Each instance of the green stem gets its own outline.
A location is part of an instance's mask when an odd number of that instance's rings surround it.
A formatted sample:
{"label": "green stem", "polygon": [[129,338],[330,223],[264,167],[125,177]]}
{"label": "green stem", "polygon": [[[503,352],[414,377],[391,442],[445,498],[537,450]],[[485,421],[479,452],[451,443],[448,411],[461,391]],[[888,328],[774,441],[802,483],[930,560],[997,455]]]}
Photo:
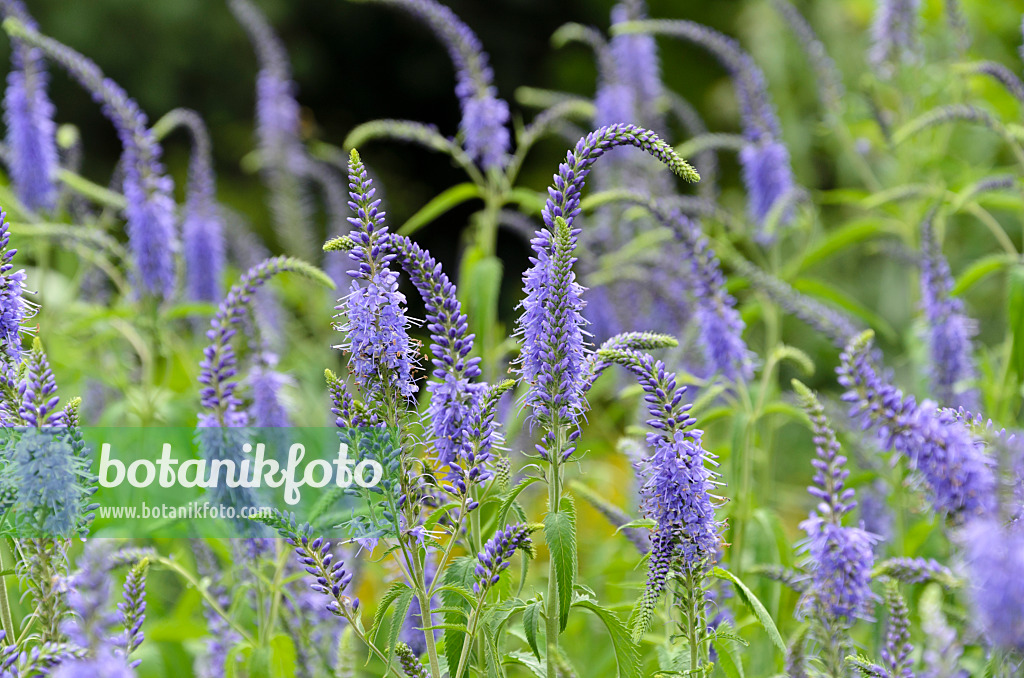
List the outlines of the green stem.
{"label": "green stem", "polygon": [[[5,644],[10,644],[15,641],[14,628],[11,612],[6,580],[6,575],[0,579],[0,622],[5,633],[4,640]],[[0,570],[7,570],[6,560],[2,548],[0,548]]]}
{"label": "green stem", "polygon": [[[424,628],[433,628],[433,622],[429,594],[425,578],[425,572],[418,558],[414,558],[413,565],[415,569],[415,580],[420,607],[420,618],[425,621]],[[428,657],[432,678],[442,678],[435,642],[433,629],[424,632]]]}
{"label": "green stem", "polygon": [[231,618],[212,595],[200,583],[193,575],[176,562],[166,557],[158,556],[154,561],[179,575],[188,583],[196,589],[213,611],[224,619],[244,640],[256,647],[256,641],[248,631]]}
{"label": "green stem", "polygon": [[463,672],[466,668],[468,662],[469,648],[476,633],[479,618],[479,614],[483,604],[482,598],[473,613],[467,633],[464,638],[459,664],[456,672],[453,678],[461,678]]}
{"label": "green stem", "polygon": [[[547,678],[557,678],[557,659],[558,637],[560,633],[560,616],[558,588],[553,559],[549,559],[548,584],[546,612],[546,626],[547,648],[546,660]],[[559,512],[561,483],[559,464],[564,437],[562,428],[556,420],[554,428],[556,435],[555,445],[548,451],[550,475],[549,484],[549,512],[557,514]]]}

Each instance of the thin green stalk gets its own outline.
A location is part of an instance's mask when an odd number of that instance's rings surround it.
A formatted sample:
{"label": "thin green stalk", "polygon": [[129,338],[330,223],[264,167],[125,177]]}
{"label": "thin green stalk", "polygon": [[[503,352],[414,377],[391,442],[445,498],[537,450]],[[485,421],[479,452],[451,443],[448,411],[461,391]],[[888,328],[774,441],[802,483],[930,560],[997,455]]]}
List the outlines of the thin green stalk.
{"label": "thin green stalk", "polygon": [[230,617],[217,601],[197,579],[177,562],[162,556],[156,556],[153,562],[159,564],[176,573],[199,592],[211,609],[222,618],[247,642],[255,647],[256,641],[247,630]]}
{"label": "thin green stalk", "polygon": [[[558,637],[560,633],[560,615],[558,591],[554,560],[549,558],[548,573],[548,584],[546,612],[546,633],[547,637],[546,672],[547,678],[557,678],[557,659]],[[561,426],[556,420],[553,427],[556,432],[554,447],[548,451],[550,476],[549,483],[549,512],[557,514],[559,510],[561,487],[560,468],[559,464],[563,445],[564,433]]]}
{"label": "thin green stalk", "polygon": [[[5,634],[4,639],[4,644],[11,644],[15,641],[14,629],[9,598],[8,593],[6,576],[0,578],[0,623]],[[6,559],[3,552],[4,550],[0,547],[0,570],[7,571]]]}
{"label": "thin green stalk", "polygon": [[[415,583],[420,606],[420,618],[425,621],[424,628],[433,628],[433,621],[429,594],[425,578],[425,571],[418,558],[414,558],[413,565],[415,569]],[[424,632],[428,657],[432,678],[442,678],[433,630]]]}
{"label": "thin green stalk", "polygon": [[453,678],[460,678],[467,666],[469,653],[469,647],[476,634],[480,613],[483,603],[483,599],[480,599],[472,615],[468,629],[469,632],[465,635],[458,668]]}

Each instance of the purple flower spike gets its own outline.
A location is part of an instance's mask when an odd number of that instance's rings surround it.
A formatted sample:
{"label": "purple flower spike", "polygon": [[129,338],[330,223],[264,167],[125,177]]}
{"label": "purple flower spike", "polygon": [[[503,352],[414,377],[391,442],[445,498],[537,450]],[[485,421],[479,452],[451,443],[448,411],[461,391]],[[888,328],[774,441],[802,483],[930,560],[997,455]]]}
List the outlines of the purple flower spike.
{"label": "purple flower spike", "polygon": [[124,172],[123,189],[127,205],[125,210],[130,248],[134,256],[140,283],[145,292],[163,298],[172,295],[175,282],[174,255],[178,245],[175,227],[175,204],[172,196],[173,184],[160,162],[161,149],[148,127],[146,116],[122,88],[104,75],[97,65],[77,52],[48,37],[43,36],[23,24],[9,20],[5,25],[11,36],[42,50],[48,57],[62,66],[102,105],[103,112],[116,128],[124,150],[123,161]]}
{"label": "purple flower spike", "polygon": [[465,149],[472,159],[486,170],[502,170],[507,161],[510,144],[510,134],[507,126],[510,116],[508,104],[498,97],[493,82],[493,72],[488,63],[488,55],[484,52],[477,35],[448,8],[433,0],[376,0],[384,4],[393,5],[408,12],[428,26],[447,49],[456,71],[456,94],[459,100],[462,113],[460,132]]}
{"label": "purple flower spike", "polygon": [[[7,126],[6,141],[10,155],[11,178],[18,197],[28,209],[52,209],[57,197],[56,178],[58,167],[58,154],[56,144],[56,126],[53,119],[55,109],[49,98],[47,90],[48,78],[40,50],[15,40],[12,55],[12,69],[8,74],[4,100],[4,119]],[[3,15],[13,17],[34,30],[38,27],[20,0],[3,0],[0,5]]]}
{"label": "purple flower spike", "polygon": [[348,274],[353,277],[349,294],[337,307],[344,319],[339,329],[345,334],[345,341],[338,347],[350,354],[349,365],[355,379],[367,394],[376,396],[391,391],[409,399],[418,389],[411,375],[415,362],[407,330],[410,323],[404,312],[405,297],[398,289],[398,276],[388,265],[395,257],[389,247],[390,236],[384,221],[385,213],[378,210],[380,199],[374,199],[375,191],[357,152],[353,150],[349,161],[350,207],[356,216],[349,219],[354,228],[351,236],[356,245],[348,254],[358,267]]}
{"label": "purple flower spike", "polygon": [[[635,115],[628,119],[610,120],[608,122],[641,122],[646,125],[656,126],[658,122],[657,103],[663,93],[657,46],[653,36],[642,34],[619,34],[613,36],[610,42],[610,48],[616,65],[618,80],[626,85],[631,91],[631,97],[635,103]],[[613,7],[611,17],[612,25],[627,21],[643,20],[647,18],[642,2],[622,3]]]}
{"label": "purple flower spike", "polygon": [[910,467],[923,480],[929,500],[936,511],[954,520],[961,520],[969,516],[990,514],[995,506],[996,483],[991,460],[986,455],[981,445],[952,411],[939,409],[935,403],[928,401],[917,404],[912,396],[905,397],[901,391],[878,376],[872,363],[871,333],[867,332],[851,341],[842,355],[838,382],[848,390],[842,399],[852,404],[851,416],[862,422],[865,429],[874,428],[883,449],[896,451],[906,458]]}
{"label": "purple flower spike", "polygon": [[919,49],[918,25],[918,16],[921,0],[879,0],[871,30],[873,43],[869,55],[869,60],[882,77],[891,77],[897,63],[916,57]]}
{"label": "purple flower spike", "polygon": [[650,418],[645,422],[657,431],[647,434],[647,443],[653,453],[636,464],[640,482],[640,503],[644,516],[655,521],[656,525],[652,530],[647,584],[635,611],[634,640],[638,640],[649,628],[657,601],[667,585],[669,573],[675,571],[685,574],[702,574],[716,560],[721,544],[722,523],[715,518],[715,499],[711,493],[717,482],[717,473],[707,466],[715,466],[714,456],[702,448],[702,431],[690,428],[696,421],[688,415],[691,405],[682,401],[687,388],[678,386],[676,375],[649,355],[628,349],[601,349],[598,354],[600,360],[624,366],[634,374],[643,389]]}
{"label": "purple flower spike", "polygon": [[15,271],[12,261],[17,250],[8,248],[10,235],[5,213],[0,210],[0,341],[2,345],[0,349],[9,361],[3,361],[11,373],[4,376],[9,380],[13,379],[13,366],[20,363],[22,355],[21,331],[26,318],[29,314],[29,304],[23,297],[26,271],[20,269]]}
{"label": "purple flower spike", "polygon": [[824,620],[826,628],[849,626],[855,618],[868,616],[874,596],[870,587],[874,558],[873,547],[878,537],[860,528],[843,526],[843,517],[856,506],[853,490],[844,486],[849,473],[845,468],[846,458],[842,455],[834,432],[828,423],[821,404],[811,391],[801,383],[794,381],[794,387],[811,420],[817,457],[813,462],[815,468],[814,485],[807,489],[819,502],[809,518],[800,525],[808,535],[807,546],[812,583],[800,606]]}
{"label": "purple flower spike", "polygon": [[221,280],[225,264],[225,249],[223,222],[216,199],[215,177],[213,172],[210,141],[206,126],[200,116],[194,110],[176,109],[163,118],[188,129],[193,141],[193,150],[190,162],[187,192],[182,229],[183,251],[185,263],[185,285],[188,298],[197,301],[216,302],[221,298],[223,286]]}
{"label": "purple flower spike", "polygon": [[1024,579],[1021,575],[1024,570],[1024,524],[1018,521],[1005,526],[993,519],[978,519],[967,524],[961,536],[973,609],[973,618],[991,644],[1007,652],[1024,652]]}
{"label": "purple flower spike", "polygon": [[510,564],[510,560],[516,551],[522,549],[532,553],[533,545],[530,536],[532,529],[524,524],[516,524],[499,531],[483,545],[483,550],[477,555],[478,563],[475,568],[476,582],[473,589],[478,595],[483,596],[489,588],[500,580],[500,575]]}
{"label": "purple flower spike", "polygon": [[925,332],[930,352],[930,375],[934,395],[944,406],[977,410],[978,394],[975,389],[963,389],[958,387],[976,377],[971,339],[976,333],[976,323],[965,314],[963,300],[952,295],[953,280],[948,264],[934,235],[932,225],[934,213],[930,213],[921,225],[922,256],[921,261],[921,304],[927,322]]}

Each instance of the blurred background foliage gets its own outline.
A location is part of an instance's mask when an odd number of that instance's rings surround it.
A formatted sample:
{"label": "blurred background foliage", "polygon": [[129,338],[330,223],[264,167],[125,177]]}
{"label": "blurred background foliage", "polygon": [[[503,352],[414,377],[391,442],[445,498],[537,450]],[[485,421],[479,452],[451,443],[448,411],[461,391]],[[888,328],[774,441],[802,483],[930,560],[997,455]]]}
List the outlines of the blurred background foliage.
{"label": "blurred background foliage", "polygon": [[[196,109],[211,131],[221,201],[246,217],[274,251],[265,185],[243,160],[252,151],[256,61],[247,37],[220,0],[88,0],[33,0],[27,3],[41,30],[89,56],[136,99],[153,121],[175,106]],[[379,118],[404,118],[434,123],[446,136],[456,133],[459,115],[451,63],[435,39],[412,20],[381,7],[330,0],[264,0],[259,3],[289,51],[308,138],[339,145],[355,124]],[[888,153],[865,92],[890,104],[904,122],[933,106],[981,97],[1004,121],[1020,121],[1020,104],[985,77],[956,75],[941,0],[926,0],[923,12],[925,59],[882,86],[866,67],[872,0],[815,0],[794,3],[813,25],[842,71],[847,88],[845,121],[887,186],[942,181],[959,188],[1013,159],[989,131],[958,124],[933,148],[920,142]],[[852,187],[863,188],[822,118],[809,66],[787,26],[764,0],[648,0],[650,17],[696,20],[738,38],[766,73],[799,183],[811,189],[819,209],[818,235],[862,214],[833,198]],[[165,333],[166,374],[141,385],[116,363],[95,363],[96,346],[124,333],[124,319],[107,317],[91,327],[94,344],[73,341],[94,318],[90,309],[76,311],[75,287],[36,278],[43,306],[39,319],[63,394],[83,393],[100,422],[194,423],[201,333],[189,338],[185,321],[175,328],[149,327],[145,317],[130,318],[141,332]],[[591,52],[577,44],[554,50],[549,37],[569,20],[607,30],[612,0],[447,0],[447,4],[476,31],[491,58],[499,94],[512,102],[514,118],[536,113],[515,103],[516,88],[529,86],[593,96],[596,73]],[[916,274],[875,245],[853,247],[810,272],[841,288],[877,316],[880,343],[904,382],[921,383],[913,368],[923,350],[912,320],[916,314]],[[797,424],[779,424],[752,450],[758,501],[749,555],[756,562],[793,563],[790,544],[812,501],[803,489],[811,477],[809,434]],[[329,421],[321,370],[343,364],[329,329],[333,297],[300,280],[274,283],[289,314],[282,368],[294,377],[292,414],[299,425],[322,425]],[[446,159],[414,147],[377,142],[360,151],[379,179],[392,225],[401,224],[432,197],[464,179]],[[168,573],[154,574],[142,676],[182,676],[190,670],[186,649],[199,641],[199,598]],[[595,409],[583,442],[585,482],[619,505],[633,504],[624,458],[611,452],[615,442],[635,418],[636,392],[621,400],[617,382],[608,379],[592,396]],[[705,52],[675,40],[659,39],[665,84],[695,104],[712,131],[735,132],[740,125],[732,85],[721,67]],[[631,605],[643,574],[632,569],[637,557],[597,514],[580,502],[581,579],[623,612]],[[61,123],[74,124],[84,140],[85,176],[106,186],[121,152],[114,131],[88,96],[58,68],[52,68],[51,94]],[[1020,0],[965,0],[962,4],[973,38],[971,59],[993,59],[1020,73]],[[980,321],[979,346],[994,346],[1005,336],[1004,285],[995,275],[972,287],[966,295],[969,312]],[[945,247],[955,275],[968,263],[996,251],[992,239],[973,219],[960,215],[946,221]],[[465,203],[420,232],[416,237],[453,273],[459,260],[459,236],[477,205]],[[497,245],[504,268],[501,320],[511,328],[529,245],[506,232]],[[783,337],[812,354],[817,369],[807,382],[834,392],[836,351],[797,321],[786,319]],[[529,157],[521,183],[542,192],[565,154],[565,141],[548,137]],[[794,595],[764,581],[757,588],[786,636],[794,630]],[[920,515],[916,528],[894,552],[929,554],[943,549],[935,521]],[[724,416],[698,424],[708,429],[709,446],[729,468],[734,421]],[[722,203],[741,214],[744,202],[734,156],[723,152]],[[180,132],[163,144],[181,198],[190,144]],[[910,245],[921,216],[919,206],[894,205],[874,212],[882,219],[899,221]],[[988,206],[1020,250],[1022,220],[1018,201]],[[608,648],[588,647],[588,675],[603,675],[613,660]],[[71,256],[31,241],[26,247],[39,261]],[[764,641],[752,647],[751,668],[770,662],[771,648]],[[108,370],[104,396],[86,394],[98,369]],[[747,318],[758,317],[758,297],[738,292]],[[752,321],[748,341],[763,357],[760,327]],[[366,579],[361,594],[370,602],[381,582]],[[596,633],[577,619],[567,635]],[[169,543],[158,546],[186,557],[187,545]],[[183,310],[182,314],[204,318],[211,308]],[[800,374],[786,365],[778,383]],[[914,98],[900,95],[913,86]]]}

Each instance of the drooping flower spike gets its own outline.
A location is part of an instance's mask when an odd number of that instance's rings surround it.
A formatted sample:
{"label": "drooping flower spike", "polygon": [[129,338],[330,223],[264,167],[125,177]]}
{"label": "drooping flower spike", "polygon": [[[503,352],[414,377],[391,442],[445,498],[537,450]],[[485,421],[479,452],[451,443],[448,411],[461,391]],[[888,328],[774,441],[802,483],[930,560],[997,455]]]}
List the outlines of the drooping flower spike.
{"label": "drooping flower spike", "polygon": [[[706,49],[723,65],[733,80],[742,118],[744,134],[749,143],[740,153],[743,180],[748,192],[748,213],[758,228],[757,238],[764,244],[770,243],[775,235],[764,230],[768,219],[779,200],[790,199],[796,187],[787,148],[782,142],[779,120],[769,94],[764,74],[751,57],[735,40],[706,26],[686,20],[649,20],[627,22],[612,31],[663,34],[681,38]],[[778,225],[786,225],[791,219],[791,209],[785,208]]]}
{"label": "drooping flower spike", "polygon": [[873,335],[869,330],[852,340],[841,357],[841,364],[837,370],[840,384],[848,390],[842,398],[851,404],[851,416],[862,422],[865,429],[873,428],[883,449],[896,451],[907,459],[910,469],[916,472],[923,481],[928,499],[937,512],[957,522],[971,516],[989,515],[995,507],[996,483],[991,461],[986,455],[983,448],[953,412],[940,409],[935,403],[926,400],[920,404],[878,375],[872,363],[871,339]]}
{"label": "drooping flower spike", "polygon": [[[616,124],[601,128],[581,139],[559,167],[542,213],[545,225],[531,243],[534,253],[531,259],[532,266],[523,275],[526,297],[521,304],[523,311],[518,323],[517,333],[522,337],[521,376],[531,387],[525,401],[534,411],[535,418],[572,427],[583,410],[583,377],[586,355],[582,291],[573,270],[574,255],[579,229],[573,228],[573,222],[580,212],[581,192],[592,164],[610,149],[621,146],[635,146],[663,162],[678,175],[690,181],[700,180],[697,173],[654,133],[632,125]],[[541,454],[546,455],[546,445],[552,441],[542,441]],[[574,450],[571,446],[561,453],[566,457]]]}
{"label": "drooping flower spike", "polygon": [[[48,76],[40,50],[15,39],[12,46],[12,68],[7,77],[7,85],[4,95],[4,118],[7,128],[5,138],[9,154],[11,177],[18,198],[29,209],[50,209],[54,207],[57,195],[56,180],[58,168],[58,154],[56,142],[56,126],[53,119],[55,110],[47,92]],[[1,0],[0,11],[4,17],[14,17],[33,30],[38,29],[21,0]]]}
{"label": "drooping flower spike", "polygon": [[250,269],[231,289],[220,304],[206,336],[211,343],[205,348],[200,366],[199,383],[203,385],[200,391],[201,404],[204,410],[200,415],[200,427],[226,426],[231,427],[244,426],[249,423],[248,415],[242,406],[243,402],[237,392],[239,387],[237,358],[231,342],[248,311],[254,294],[266,282],[275,275],[286,271],[298,273],[333,289],[334,283],[317,269],[299,260],[283,256],[269,259]]}
{"label": "drooping flower spike", "polygon": [[434,0],[356,0],[377,2],[397,7],[409,13],[426,24],[446,48],[455,67],[457,83],[455,92],[459,100],[462,114],[459,132],[468,155],[485,170],[502,170],[509,157],[510,136],[507,124],[510,118],[508,103],[497,96],[497,91],[493,84],[493,72],[488,63],[488,57],[474,32],[448,8]]}
{"label": "drooping flower spike", "polygon": [[622,365],[634,374],[642,387],[650,416],[646,423],[657,431],[647,434],[647,443],[653,453],[642,461],[638,474],[641,481],[641,508],[645,516],[657,523],[652,530],[647,584],[634,613],[633,637],[637,642],[648,630],[656,603],[667,585],[670,571],[699,576],[714,562],[720,549],[722,524],[715,516],[715,497],[710,493],[717,484],[714,456],[702,448],[702,431],[691,428],[696,421],[688,415],[691,404],[682,402],[687,387],[677,385],[676,375],[666,369],[664,364],[648,355],[627,349],[603,349],[597,354],[601,360]]}
{"label": "drooping flower spike", "polygon": [[161,149],[147,125],[147,117],[121,87],[105,76],[96,64],[82,55],[57,41],[42,35],[17,20],[9,18],[4,21],[4,29],[13,37],[41,50],[52,60],[64,67],[102,106],[102,110],[117,130],[123,149],[123,189],[126,202],[125,210],[129,242],[143,291],[159,298],[169,297],[173,293],[175,282],[174,254],[179,246],[175,226],[175,204],[173,198],[173,183],[160,162]]}
{"label": "drooping flower spike", "polygon": [[835,114],[841,108],[845,91],[841,76],[835,63],[810,24],[793,4],[788,0],[773,0],[772,3],[796,35],[816,75],[820,100],[826,109]]}
{"label": "drooping flower spike", "polygon": [[153,127],[153,133],[162,138],[178,127],[186,129],[191,137],[193,146],[189,167],[188,182],[182,224],[182,238],[185,269],[185,287],[188,298],[195,301],[216,302],[221,298],[223,288],[222,277],[225,266],[225,249],[223,220],[217,200],[211,144],[207,127],[197,112],[187,109],[174,109],[163,116]]}

